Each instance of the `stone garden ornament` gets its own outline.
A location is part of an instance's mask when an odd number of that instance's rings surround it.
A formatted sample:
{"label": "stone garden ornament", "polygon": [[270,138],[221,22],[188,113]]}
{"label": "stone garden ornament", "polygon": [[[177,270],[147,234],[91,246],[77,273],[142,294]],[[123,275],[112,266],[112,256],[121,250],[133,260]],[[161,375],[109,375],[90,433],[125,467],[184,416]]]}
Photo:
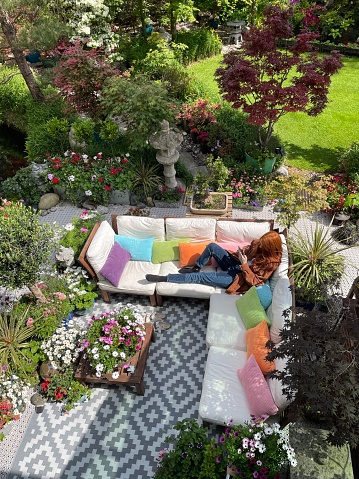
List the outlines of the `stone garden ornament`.
{"label": "stone garden ornament", "polygon": [[175,162],[178,160],[179,156],[178,146],[183,142],[183,134],[174,131],[169,127],[169,123],[166,119],[161,122],[161,130],[152,135],[149,140],[150,145],[157,150],[156,157],[157,161],[164,166],[165,185],[169,188],[174,189],[177,185],[176,176],[176,171],[174,167]]}

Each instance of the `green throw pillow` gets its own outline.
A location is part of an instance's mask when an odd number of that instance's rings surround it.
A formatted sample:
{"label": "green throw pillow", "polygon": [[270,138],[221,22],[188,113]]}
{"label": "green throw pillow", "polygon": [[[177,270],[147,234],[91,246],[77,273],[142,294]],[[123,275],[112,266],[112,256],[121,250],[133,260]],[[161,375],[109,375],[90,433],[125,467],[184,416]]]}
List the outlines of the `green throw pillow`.
{"label": "green throw pillow", "polygon": [[169,261],[175,261],[180,259],[180,256],[178,244],[180,243],[189,243],[191,239],[187,238],[180,239],[165,241],[154,241],[152,251],[152,263],[157,264]]}
{"label": "green throw pillow", "polygon": [[271,324],[261,303],[257,292],[256,287],[252,286],[247,292],[236,301],[236,305],[245,326],[247,330],[248,329],[254,328],[264,320],[267,322],[268,326],[272,325]]}

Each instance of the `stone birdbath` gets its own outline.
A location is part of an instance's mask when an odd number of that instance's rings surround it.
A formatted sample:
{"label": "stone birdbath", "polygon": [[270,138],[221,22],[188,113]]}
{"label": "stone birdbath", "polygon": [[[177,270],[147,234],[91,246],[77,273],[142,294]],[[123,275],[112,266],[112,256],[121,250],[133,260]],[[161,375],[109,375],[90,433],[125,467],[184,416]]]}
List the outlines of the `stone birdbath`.
{"label": "stone birdbath", "polygon": [[150,137],[149,142],[151,146],[157,150],[156,154],[156,158],[159,163],[164,166],[165,185],[169,188],[173,189],[177,186],[176,173],[174,166],[179,157],[178,147],[183,142],[183,136],[181,133],[173,131],[169,126],[169,122],[164,119],[161,123],[161,129]]}

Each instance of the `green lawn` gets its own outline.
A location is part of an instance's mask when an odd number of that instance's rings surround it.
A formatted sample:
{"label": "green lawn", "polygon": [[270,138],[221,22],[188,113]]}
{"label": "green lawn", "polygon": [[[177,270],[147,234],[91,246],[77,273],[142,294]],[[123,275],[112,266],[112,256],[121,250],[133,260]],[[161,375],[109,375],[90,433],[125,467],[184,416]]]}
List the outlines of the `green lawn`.
{"label": "green lawn", "polygon": [[[314,118],[302,113],[289,113],[279,120],[274,131],[279,134],[287,154],[286,163],[291,166],[318,171],[336,171],[338,157],[341,151],[349,147],[352,142],[359,140],[359,58],[343,57],[344,66],[337,75],[333,75],[329,98],[329,102],[323,113]],[[214,102],[220,102],[221,100],[213,73],[218,66],[221,59],[220,55],[195,64],[189,67],[206,92],[209,99]]]}

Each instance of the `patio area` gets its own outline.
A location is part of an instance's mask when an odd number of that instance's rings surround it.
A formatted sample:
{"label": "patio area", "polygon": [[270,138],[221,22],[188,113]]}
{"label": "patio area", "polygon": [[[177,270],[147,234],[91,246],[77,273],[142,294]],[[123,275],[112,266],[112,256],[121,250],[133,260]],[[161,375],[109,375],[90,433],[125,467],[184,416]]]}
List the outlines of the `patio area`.
{"label": "patio area", "polygon": [[[157,331],[156,342],[151,344],[144,378],[145,396],[137,396],[133,390],[125,387],[95,387],[90,401],[79,405],[67,415],[61,415],[59,404],[46,404],[43,412],[37,415],[33,406],[29,405],[6,439],[0,443],[0,479],[55,479],[73,478],[90,479],[107,477],[112,479],[150,479],[156,468],[156,458],[160,450],[165,448],[164,438],[174,431],[170,428],[178,421],[185,418],[198,418],[198,408],[207,353],[205,342],[208,310],[208,301],[185,298],[165,298],[163,307],[151,308],[148,297],[113,295],[111,305],[97,299],[92,315],[110,310],[119,302],[136,304],[144,314],[150,315],[157,311],[165,315],[165,321],[170,324],[170,329]],[[346,269],[338,294],[345,297],[353,281],[358,274],[359,256],[359,245],[344,252],[346,259]],[[64,225],[80,214],[81,209],[62,203],[56,210],[43,217],[44,221]],[[255,213],[237,209],[232,211],[232,216],[238,218],[275,219],[276,215],[269,207],[264,207],[263,211]],[[310,218],[302,218],[297,224],[298,229],[303,230],[318,220],[328,228],[331,219],[325,214],[317,214]],[[151,208],[151,216],[172,216],[185,217],[186,206],[175,209]],[[110,206],[106,216],[109,221],[111,214],[125,214],[128,206]],[[90,319],[89,314],[82,319]]]}

